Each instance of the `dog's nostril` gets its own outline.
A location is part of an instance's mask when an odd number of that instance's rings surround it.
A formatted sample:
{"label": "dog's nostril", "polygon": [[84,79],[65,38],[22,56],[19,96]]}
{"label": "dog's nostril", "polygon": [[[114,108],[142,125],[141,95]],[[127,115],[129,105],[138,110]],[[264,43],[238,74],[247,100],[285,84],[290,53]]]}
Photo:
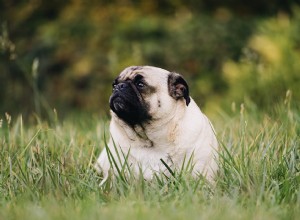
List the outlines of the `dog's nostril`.
{"label": "dog's nostril", "polygon": [[126,88],[128,85],[125,83],[119,83],[117,86],[117,88],[121,90]]}

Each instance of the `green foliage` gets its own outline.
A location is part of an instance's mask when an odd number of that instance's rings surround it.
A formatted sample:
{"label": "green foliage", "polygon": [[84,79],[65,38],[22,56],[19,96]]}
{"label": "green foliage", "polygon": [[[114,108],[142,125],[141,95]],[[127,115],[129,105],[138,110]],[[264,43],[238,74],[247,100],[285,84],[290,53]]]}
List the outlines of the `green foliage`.
{"label": "green foliage", "polygon": [[[51,124],[41,121],[31,124],[24,123],[22,117],[14,118],[7,114],[1,118],[0,127],[0,202],[0,219],[71,219],[97,219],[101,218],[146,219],[160,218],[167,219],[197,219],[201,218],[210,219],[270,219],[298,219],[300,207],[300,170],[299,125],[300,119],[299,110],[292,108],[291,99],[285,102],[275,106],[272,113],[260,112],[248,105],[242,106],[239,113],[234,113],[231,117],[223,112],[212,118],[217,131],[220,144],[219,163],[220,168],[214,184],[208,184],[200,178],[192,179],[187,172],[173,172],[170,178],[159,174],[153,181],[144,181],[143,177],[135,178],[130,175],[130,166],[119,167],[119,174],[105,184],[99,187],[102,178],[93,170],[93,164],[106,142],[103,136],[107,128],[105,121],[96,116],[69,118],[63,122],[55,121]],[[119,158],[110,158],[116,162]]]}
{"label": "green foliage", "polygon": [[[14,52],[2,47],[3,52],[0,56],[1,77],[0,96],[1,100],[0,112],[9,112],[14,113],[16,109],[23,108],[23,114],[37,112],[36,103],[32,98],[37,96],[45,102],[41,107],[42,112],[49,107],[58,109],[61,113],[76,109],[95,112],[99,110],[103,112],[108,110],[107,100],[110,94],[112,81],[122,69],[130,65],[152,65],[179,72],[186,76],[190,80],[194,97],[203,103],[213,95],[222,94],[226,88],[226,83],[222,78],[220,69],[224,60],[238,58],[242,47],[251,33],[255,19],[242,19],[237,17],[227,9],[218,10],[211,14],[194,12],[180,4],[174,6],[174,12],[165,14],[162,10],[154,10],[161,7],[159,2],[148,3],[138,2],[139,8],[134,4],[114,4],[93,2],[86,4],[79,0],[75,0],[68,4],[60,3],[55,6],[54,2],[39,6],[22,4],[18,6],[23,13],[8,7],[6,14],[4,31],[6,37],[1,38],[5,44],[10,41],[13,46]],[[36,77],[32,77],[32,67],[34,60],[39,60]],[[38,13],[36,7],[45,9],[45,18]],[[5,97],[14,97],[13,101]],[[166,5],[173,3],[167,1]]]}
{"label": "green foliage", "polygon": [[300,31],[299,27],[300,17],[300,10],[296,9],[293,17],[291,18],[279,13],[278,17],[269,19],[259,23],[255,32],[248,42],[247,47],[244,48],[244,54],[238,62],[230,61],[224,63],[223,69],[223,73],[229,86],[228,96],[233,100],[243,102],[244,99],[249,99],[260,107],[269,107],[285,99],[284,93],[289,90],[289,96],[292,92],[292,96],[298,106],[300,102],[299,84],[300,86],[300,63],[298,62],[300,58]]}
{"label": "green foliage", "polygon": [[[91,1],[87,4],[81,0],[75,0],[68,2],[53,1],[45,3],[40,1],[34,1],[29,3],[4,1],[0,3],[5,9],[0,15],[1,22],[0,47],[0,112],[18,114],[20,108],[24,116],[34,112],[43,117],[50,117],[49,109],[56,108],[63,116],[71,110],[82,110],[90,112],[109,112],[107,103],[111,90],[111,82],[122,69],[130,65],[153,65],[181,73],[186,77],[190,85],[192,95],[198,103],[208,109],[221,103],[222,107],[228,103],[249,100],[258,106],[264,108],[283,98],[283,94],[290,89],[297,104],[300,96],[296,91],[299,80],[299,9],[291,10],[292,1],[283,5],[278,2],[268,5],[268,1],[254,1],[250,3],[226,1],[219,3],[203,1],[153,1],[149,2],[139,1]],[[260,16],[268,15],[273,17]]]}

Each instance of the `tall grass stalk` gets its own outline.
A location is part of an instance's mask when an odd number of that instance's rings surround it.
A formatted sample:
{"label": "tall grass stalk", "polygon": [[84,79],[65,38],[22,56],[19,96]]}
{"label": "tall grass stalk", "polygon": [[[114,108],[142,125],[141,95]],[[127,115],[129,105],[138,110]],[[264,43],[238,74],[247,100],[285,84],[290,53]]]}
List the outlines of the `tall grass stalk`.
{"label": "tall grass stalk", "polygon": [[[186,158],[181,170],[173,170],[165,164],[171,175],[156,174],[152,181],[145,181],[141,172],[141,176],[134,176],[126,159],[129,155],[119,150],[115,144],[116,157],[107,148],[107,137],[103,136],[107,128],[105,121],[95,116],[70,119],[52,124],[40,120],[35,124],[24,124],[22,116],[14,119],[7,116],[1,120],[0,132],[0,219],[97,219],[101,218],[145,219],[162,218],[171,219],[296,219],[300,214],[300,149],[299,145],[300,121],[299,109],[293,105],[288,97],[289,101],[276,106],[272,112],[259,112],[246,102],[239,113],[227,114],[223,112],[213,118],[220,144],[219,161],[219,169],[214,184],[209,184],[201,176],[195,179],[190,176],[191,164],[190,158]],[[100,152],[105,146],[108,151],[111,164],[117,171],[115,176],[111,173],[109,179],[99,188],[99,183],[104,178],[93,170],[93,164]],[[126,163],[120,163],[124,159]]]}

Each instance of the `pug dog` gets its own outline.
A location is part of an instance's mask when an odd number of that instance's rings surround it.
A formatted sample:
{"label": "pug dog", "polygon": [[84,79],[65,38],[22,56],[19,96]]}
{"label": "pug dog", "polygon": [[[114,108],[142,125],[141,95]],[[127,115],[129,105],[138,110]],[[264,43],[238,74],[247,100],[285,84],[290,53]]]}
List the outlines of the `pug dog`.
{"label": "pug dog", "polygon": [[[149,66],[134,66],[124,69],[114,81],[112,85],[113,89],[109,102],[111,111],[110,134],[110,139],[106,148],[103,149],[94,167],[102,173],[104,178],[102,182],[105,182],[111,169],[117,174],[116,165],[120,168],[125,164],[132,169],[132,173],[137,176],[142,175],[144,179],[151,180],[155,174],[163,173],[170,177],[170,169],[174,171],[179,170],[189,161],[191,161],[192,176],[202,175],[212,182],[218,167],[216,162],[217,156],[218,144],[213,127],[209,120],[201,111],[189,94],[189,88],[187,83],[180,74],[155,67]],[[115,163],[113,162],[111,157],[115,158]]]}

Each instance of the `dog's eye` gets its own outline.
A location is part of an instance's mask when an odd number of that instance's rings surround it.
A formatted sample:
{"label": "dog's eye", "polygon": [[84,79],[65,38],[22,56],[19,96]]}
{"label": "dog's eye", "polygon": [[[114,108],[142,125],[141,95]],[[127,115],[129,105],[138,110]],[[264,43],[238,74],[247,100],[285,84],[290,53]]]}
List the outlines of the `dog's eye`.
{"label": "dog's eye", "polygon": [[138,88],[142,88],[146,85],[141,81],[138,81],[137,83],[136,81],[136,85]]}
{"label": "dog's eye", "polygon": [[112,84],[112,89],[114,90],[116,88],[117,84],[115,83]]}

